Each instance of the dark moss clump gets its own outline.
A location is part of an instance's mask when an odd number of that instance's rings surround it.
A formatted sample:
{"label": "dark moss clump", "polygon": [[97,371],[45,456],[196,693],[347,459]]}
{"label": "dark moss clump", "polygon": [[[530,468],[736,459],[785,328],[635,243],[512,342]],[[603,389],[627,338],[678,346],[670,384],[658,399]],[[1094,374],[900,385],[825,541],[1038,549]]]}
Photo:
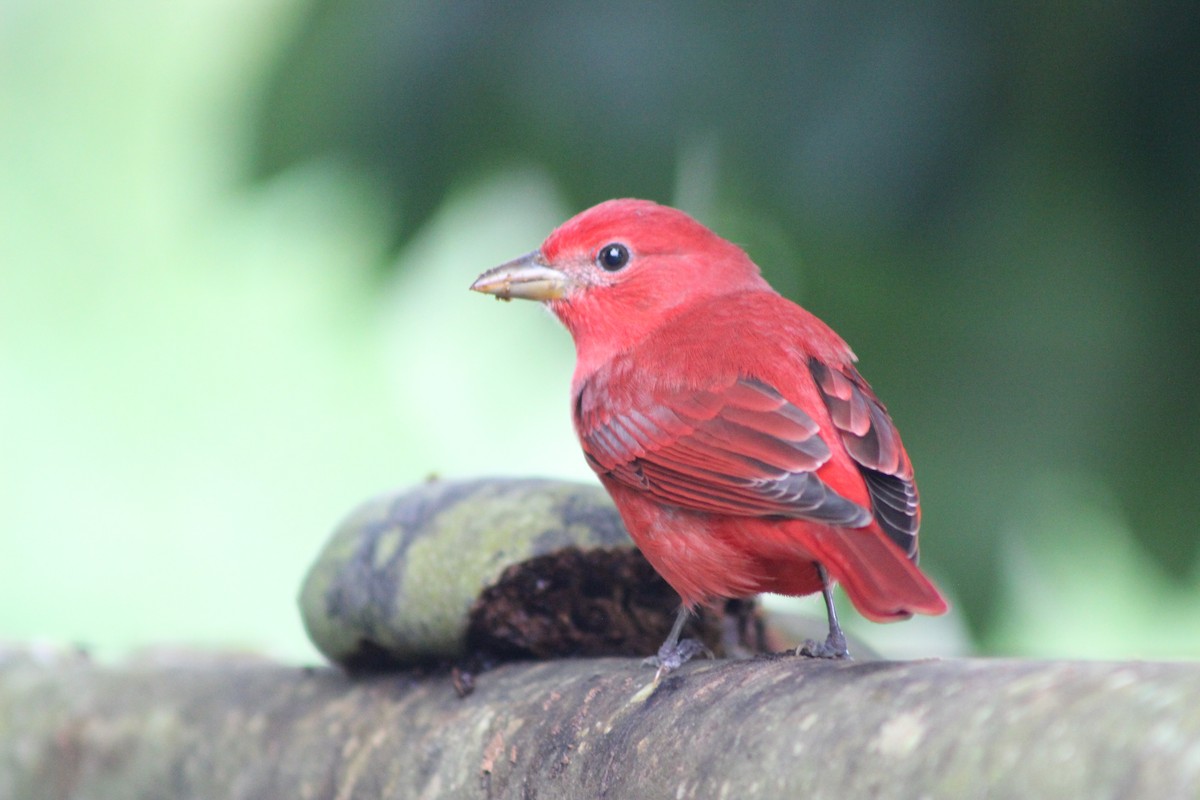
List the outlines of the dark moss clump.
{"label": "dark moss clump", "polygon": [[[470,611],[467,636],[467,652],[482,661],[566,657],[645,656],[654,654],[670,630],[680,598],[637,551],[630,548],[592,549],[569,547],[510,566],[495,584],[478,596]],[[744,641],[750,650],[758,650],[753,603],[734,602],[722,613],[704,609],[696,613],[683,635],[702,641],[716,656],[726,655],[731,642]]]}

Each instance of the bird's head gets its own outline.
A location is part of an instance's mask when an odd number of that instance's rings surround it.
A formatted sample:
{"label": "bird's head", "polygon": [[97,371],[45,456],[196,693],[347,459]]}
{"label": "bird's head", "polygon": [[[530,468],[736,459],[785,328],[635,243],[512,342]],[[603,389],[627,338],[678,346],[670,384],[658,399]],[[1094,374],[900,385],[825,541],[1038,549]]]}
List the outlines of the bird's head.
{"label": "bird's head", "polygon": [[721,238],[683,212],[645,200],[621,199],[607,201],[578,214],[554,231],[537,250],[483,273],[470,288],[505,300],[517,298],[542,301],[571,332],[580,353],[633,343],[655,328],[677,310],[712,296],[741,291],[769,289],[758,269],[741,248]]}

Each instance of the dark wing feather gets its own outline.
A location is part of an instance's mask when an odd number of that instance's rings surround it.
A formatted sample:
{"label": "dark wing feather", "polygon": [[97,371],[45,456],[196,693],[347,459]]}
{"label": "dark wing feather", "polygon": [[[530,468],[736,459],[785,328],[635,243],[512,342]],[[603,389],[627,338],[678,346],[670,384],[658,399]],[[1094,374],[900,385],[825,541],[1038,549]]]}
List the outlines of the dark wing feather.
{"label": "dark wing feather", "polygon": [[842,442],[862,473],[871,498],[875,519],[888,536],[915,561],[917,557],[917,537],[920,518],[919,501],[911,466],[895,427],[883,406],[873,394],[863,378],[851,366],[838,371],[815,359],[811,359],[809,365],[817,386],[827,405],[832,421],[841,434]]}
{"label": "dark wing feather", "polygon": [[650,408],[605,414],[591,409],[588,385],[583,387],[576,403],[577,426],[592,468],[630,487],[650,493],[662,502],[694,510],[745,516],[774,516],[805,519],[852,527],[866,526],[871,520],[870,511],[836,493],[814,473],[832,456],[828,445],[820,438],[818,423],[766,383],[743,377],[718,390],[673,394]]}

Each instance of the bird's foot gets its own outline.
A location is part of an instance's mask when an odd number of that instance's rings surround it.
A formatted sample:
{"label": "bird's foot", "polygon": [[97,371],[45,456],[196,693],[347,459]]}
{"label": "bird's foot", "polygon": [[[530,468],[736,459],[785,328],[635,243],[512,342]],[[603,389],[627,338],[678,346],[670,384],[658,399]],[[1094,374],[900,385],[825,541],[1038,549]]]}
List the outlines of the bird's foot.
{"label": "bird's foot", "polygon": [[826,607],[829,625],[829,633],[823,644],[812,640],[805,641],[796,651],[796,655],[815,658],[845,660],[851,659],[844,634],[838,622],[832,591],[832,583],[824,567],[818,562],[813,563],[822,583],[822,593]]}
{"label": "bird's foot", "polygon": [[699,641],[692,639],[685,639],[675,642],[665,642],[657,654],[644,659],[643,663],[648,666],[653,666],[657,668],[654,680],[656,684],[661,678],[701,653],[705,654],[710,658],[714,657],[712,651]]}
{"label": "bird's foot", "polygon": [[844,637],[839,629],[836,634],[832,631],[824,642],[818,642],[810,639],[805,641],[796,651],[796,655],[814,658],[846,660],[852,660]]}

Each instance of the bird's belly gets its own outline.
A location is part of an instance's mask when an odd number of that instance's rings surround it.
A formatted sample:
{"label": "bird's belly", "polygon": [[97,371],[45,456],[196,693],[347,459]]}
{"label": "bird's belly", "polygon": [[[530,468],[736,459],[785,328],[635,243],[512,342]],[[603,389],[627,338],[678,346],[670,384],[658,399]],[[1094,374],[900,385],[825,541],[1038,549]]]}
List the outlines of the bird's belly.
{"label": "bird's belly", "polygon": [[717,599],[747,597],[764,592],[801,595],[819,591],[822,586],[811,556],[795,528],[809,524],[793,520],[780,520],[722,515],[692,511],[662,504],[622,485],[605,481],[635,543],[660,575],[679,593],[684,604],[690,607]]}

